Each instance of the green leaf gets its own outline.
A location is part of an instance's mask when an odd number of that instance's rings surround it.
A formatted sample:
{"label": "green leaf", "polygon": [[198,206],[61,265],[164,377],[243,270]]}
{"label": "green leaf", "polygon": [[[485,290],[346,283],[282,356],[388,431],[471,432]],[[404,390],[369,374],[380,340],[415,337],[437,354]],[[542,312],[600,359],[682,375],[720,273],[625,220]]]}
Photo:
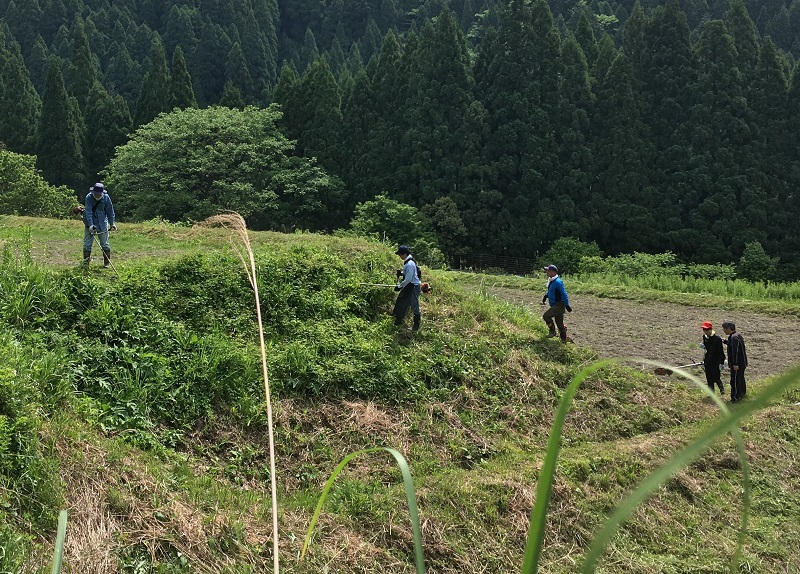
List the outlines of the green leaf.
{"label": "green leaf", "polygon": [[407,462],[401,453],[393,449],[385,447],[367,449],[351,453],[344,458],[337,466],[324,486],[305,537],[300,559],[302,561],[310,543],[311,537],[325,501],[337,476],[351,460],[362,454],[384,451],[389,452],[396,460],[402,473],[412,527],[415,549],[416,570],[418,574],[425,574],[425,568],[418,514],[412,476]]}

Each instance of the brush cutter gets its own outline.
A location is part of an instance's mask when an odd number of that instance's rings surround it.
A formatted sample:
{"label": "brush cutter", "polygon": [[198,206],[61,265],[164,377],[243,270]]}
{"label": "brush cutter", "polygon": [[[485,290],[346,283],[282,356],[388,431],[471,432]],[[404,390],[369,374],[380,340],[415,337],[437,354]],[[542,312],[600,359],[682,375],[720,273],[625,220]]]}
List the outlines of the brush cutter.
{"label": "brush cutter", "polygon": [[[357,283],[360,285],[380,287],[390,287],[394,288],[398,285],[392,284],[365,283]],[[420,287],[422,293],[426,294],[432,291],[432,289],[428,283],[421,283]]]}
{"label": "brush cutter", "polygon": [[[654,373],[657,375],[665,375],[670,376],[675,370],[661,367],[654,368]],[[705,363],[702,362],[698,362],[690,364],[683,365],[673,368],[676,369],[683,369],[701,366]]]}
{"label": "brush cutter", "polygon": [[[102,247],[97,236],[104,233],[109,234],[111,230],[108,230],[104,232],[96,232],[91,234],[95,242],[103,253]],[[120,276],[113,264],[109,256],[108,261],[110,266],[117,276]]]}

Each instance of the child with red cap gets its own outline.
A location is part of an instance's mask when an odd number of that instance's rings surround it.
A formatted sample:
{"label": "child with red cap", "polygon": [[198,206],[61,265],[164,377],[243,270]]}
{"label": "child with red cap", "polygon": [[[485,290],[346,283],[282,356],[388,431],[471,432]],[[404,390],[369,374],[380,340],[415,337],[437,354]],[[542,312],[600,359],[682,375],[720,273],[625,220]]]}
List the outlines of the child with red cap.
{"label": "child with red cap", "polygon": [[712,322],[704,321],[701,326],[703,333],[703,342],[701,346],[705,349],[705,353],[703,361],[707,383],[712,392],[714,392],[716,384],[719,388],[720,392],[724,397],[724,388],[721,378],[721,372],[724,367],[725,355],[721,338],[714,332]]}

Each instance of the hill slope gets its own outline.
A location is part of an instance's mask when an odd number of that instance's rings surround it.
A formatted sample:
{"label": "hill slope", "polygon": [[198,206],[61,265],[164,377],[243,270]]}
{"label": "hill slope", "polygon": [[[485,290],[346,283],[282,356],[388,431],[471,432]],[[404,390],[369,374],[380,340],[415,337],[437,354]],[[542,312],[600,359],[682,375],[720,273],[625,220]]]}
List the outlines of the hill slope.
{"label": "hill slope", "polygon": [[[93,267],[86,276],[67,262],[77,260],[81,223],[6,217],[0,221],[4,253],[0,285],[0,421],[0,449],[0,537],[6,550],[0,570],[34,571],[48,559],[57,509],[70,509],[66,560],[74,572],[266,572],[271,566],[267,449],[251,291],[222,231],[151,224],[126,226],[112,239],[119,275]],[[397,263],[385,247],[360,240],[304,234],[252,233],[258,263],[275,400],[282,555],[285,572],[412,572],[412,541],[399,473],[385,456],[360,457],[336,481],[308,562],[295,562],[321,484],[344,454],[372,446],[392,446],[403,452],[412,466],[423,523],[423,541],[430,572],[518,572],[537,478],[557,399],[573,374],[595,358],[591,350],[547,340],[538,317],[472,289],[463,289],[448,275],[429,271],[435,292],[423,301],[423,332],[412,338],[390,326],[391,291],[359,284],[388,282]],[[564,447],[552,502],[542,572],[572,572],[602,520],[629,489],[717,416],[698,391],[614,366],[589,377],[578,394],[562,436]],[[741,505],[738,463],[732,443],[726,438],[679,474],[641,508],[619,534],[601,567],[604,572],[720,572],[733,552]],[[744,430],[753,468],[754,504],[744,558],[752,571],[787,572],[798,570],[800,484],[796,444],[800,436],[800,410],[785,399],[746,423]]]}

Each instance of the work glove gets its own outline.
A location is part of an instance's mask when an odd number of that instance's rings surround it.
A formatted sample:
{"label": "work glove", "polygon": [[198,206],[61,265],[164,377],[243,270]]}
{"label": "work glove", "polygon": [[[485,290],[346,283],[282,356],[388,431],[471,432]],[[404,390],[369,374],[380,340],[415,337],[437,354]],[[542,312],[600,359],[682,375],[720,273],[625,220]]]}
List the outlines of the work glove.
{"label": "work glove", "polygon": [[547,300],[547,294],[545,294],[542,299],[542,304],[545,304]]}
{"label": "work glove", "polygon": [[114,224],[112,224],[110,228],[110,230],[115,231],[117,230],[117,226]]}
{"label": "work glove", "polygon": [[89,229],[90,233],[94,234],[98,231],[97,230],[96,226],[93,225],[89,227]]}
{"label": "work glove", "polygon": [[397,284],[394,288],[394,291],[400,291],[401,289],[402,288],[398,285]]}
{"label": "work glove", "polygon": [[565,306],[566,311],[571,313],[572,312],[572,308],[568,305]]}

